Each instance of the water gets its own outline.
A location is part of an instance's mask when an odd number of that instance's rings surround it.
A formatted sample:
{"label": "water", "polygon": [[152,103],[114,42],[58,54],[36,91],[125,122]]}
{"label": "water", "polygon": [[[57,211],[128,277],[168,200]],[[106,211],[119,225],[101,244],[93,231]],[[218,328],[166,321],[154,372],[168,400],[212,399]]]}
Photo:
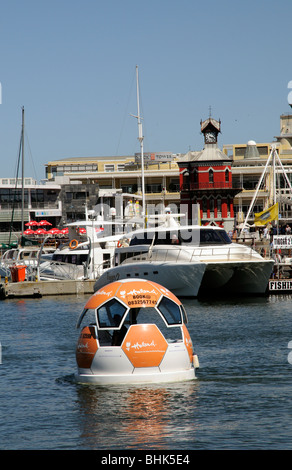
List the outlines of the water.
{"label": "water", "polygon": [[75,347],[78,334],[75,325],[87,297],[60,296],[54,298],[46,297],[39,299],[7,300],[0,302],[0,340],[2,348],[2,362],[0,366],[0,449],[51,450],[137,450],[254,449],[292,449],[292,366],[288,361],[288,344],[292,339],[291,296],[211,301],[183,300],[189,316],[189,329],[201,365],[195,381],[176,384],[123,386],[106,386],[78,385],[72,380],[75,369]]}

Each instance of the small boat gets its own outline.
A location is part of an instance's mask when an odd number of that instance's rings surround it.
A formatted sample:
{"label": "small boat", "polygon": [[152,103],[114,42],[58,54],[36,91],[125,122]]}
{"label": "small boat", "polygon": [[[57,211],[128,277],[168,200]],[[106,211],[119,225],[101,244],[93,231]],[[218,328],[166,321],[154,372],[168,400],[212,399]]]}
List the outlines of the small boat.
{"label": "small boat", "polygon": [[77,383],[110,384],[135,383],[153,383],[185,381],[195,379],[195,368],[199,367],[198,359],[193,350],[192,342],[187,327],[187,316],[183,306],[176,296],[167,289],[157,283],[143,279],[116,281],[95,292],[88,300],[77,322],[78,329],[86,315],[89,322],[82,329],[77,343],[76,356],[78,371],[75,375]]}
{"label": "small boat", "polygon": [[71,223],[67,225],[68,229],[68,236],[66,242],[60,245],[53,254],[50,260],[41,263],[39,270],[39,278],[42,280],[68,280],[93,279],[102,274],[105,269],[111,267],[114,251],[119,239],[118,235],[105,237],[102,225],[107,222],[101,221],[95,224],[86,220]]}
{"label": "small boat", "polygon": [[22,246],[20,245],[15,248],[8,249],[2,256],[0,262],[0,269],[1,277],[5,277],[10,278],[11,272],[15,267],[25,267],[26,278],[30,277],[35,278],[36,271],[40,260],[44,261],[47,257],[51,257],[56,249],[52,247],[28,246]]}

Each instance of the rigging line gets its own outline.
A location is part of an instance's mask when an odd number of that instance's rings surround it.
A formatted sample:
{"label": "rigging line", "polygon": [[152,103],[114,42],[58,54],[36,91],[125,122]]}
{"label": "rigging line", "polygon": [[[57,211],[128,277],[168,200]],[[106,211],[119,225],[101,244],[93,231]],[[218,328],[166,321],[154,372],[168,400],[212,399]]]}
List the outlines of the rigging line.
{"label": "rigging line", "polygon": [[135,79],[135,73],[134,73],[129,91],[126,108],[122,124],[117,147],[116,151],[116,155],[117,157],[118,153],[122,136],[127,118],[129,114],[129,108],[130,100],[133,90],[133,86]]}
{"label": "rigging line", "polygon": [[11,238],[11,233],[13,229],[13,224],[15,208],[16,200],[16,195],[18,182],[18,178],[20,163],[21,156],[22,142],[22,130],[21,132],[20,141],[19,146],[18,157],[16,174],[15,181],[15,186],[13,195],[12,206],[11,218],[10,222],[9,233],[9,239],[8,244],[10,244]]}
{"label": "rigging line", "polygon": [[32,159],[32,154],[30,145],[27,133],[26,134],[26,129],[25,131],[25,135],[27,143],[30,156],[31,160],[31,162],[34,174],[35,179],[37,180],[36,171],[34,164],[33,157]]}

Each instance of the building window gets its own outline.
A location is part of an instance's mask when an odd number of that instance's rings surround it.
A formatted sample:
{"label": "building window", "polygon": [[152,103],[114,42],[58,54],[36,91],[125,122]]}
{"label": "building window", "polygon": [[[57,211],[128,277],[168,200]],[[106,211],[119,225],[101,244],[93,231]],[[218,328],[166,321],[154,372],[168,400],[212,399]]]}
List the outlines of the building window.
{"label": "building window", "polygon": [[104,167],[105,172],[114,172],[115,168],[115,165],[113,164],[105,164]]}
{"label": "building window", "polygon": [[212,169],[210,169],[209,172],[209,183],[214,183],[214,173]]}
{"label": "building window", "polygon": [[229,183],[229,171],[230,170],[226,169],[225,174],[225,182],[228,183]]}
{"label": "building window", "polygon": [[203,212],[207,212],[207,199],[208,198],[204,197],[202,199],[202,208]]}

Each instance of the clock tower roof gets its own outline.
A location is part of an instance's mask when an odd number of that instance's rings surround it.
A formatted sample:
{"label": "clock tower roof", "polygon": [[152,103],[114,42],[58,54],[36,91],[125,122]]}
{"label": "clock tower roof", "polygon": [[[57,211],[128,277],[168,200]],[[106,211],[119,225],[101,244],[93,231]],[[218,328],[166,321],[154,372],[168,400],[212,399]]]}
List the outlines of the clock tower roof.
{"label": "clock tower roof", "polygon": [[219,132],[221,132],[221,122],[210,117],[204,121],[201,121],[201,131],[204,135],[204,141],[205,145],[203,150],[198,152],[194,152],[190,151],[182,158],[183,161],[204,162],[221,161],[228,162],[232,161],[232,157],[231,157],[224,153],[218,148],[217,141],[217,137]]}
{"label": "clock tower roof", "polygon": [[220,120],[218,121],[210,117],[209,118],[205,120],[200,122],[201,126],[201,131],[204,135],[205,133],[206,132],[215,132],[217,135],[220,131],[221,133],[221,122]]}

